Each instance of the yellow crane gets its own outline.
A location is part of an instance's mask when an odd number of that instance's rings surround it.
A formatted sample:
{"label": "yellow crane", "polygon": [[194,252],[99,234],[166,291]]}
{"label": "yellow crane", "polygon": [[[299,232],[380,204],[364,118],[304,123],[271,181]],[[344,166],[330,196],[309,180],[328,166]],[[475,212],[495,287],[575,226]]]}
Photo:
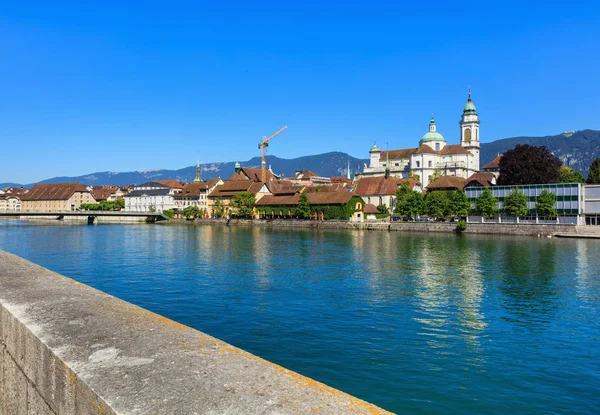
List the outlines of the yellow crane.
{"label": "yellow crane", "polygon": [[266,181],[266,147],[268,147],[268,142],[287,128],[287,126],[285,126],[279,130],[269,137],[264,136],[261,142],[259,143],[258,148],[262,150],[262,154],[261,175],[261,180],[264,184]]}

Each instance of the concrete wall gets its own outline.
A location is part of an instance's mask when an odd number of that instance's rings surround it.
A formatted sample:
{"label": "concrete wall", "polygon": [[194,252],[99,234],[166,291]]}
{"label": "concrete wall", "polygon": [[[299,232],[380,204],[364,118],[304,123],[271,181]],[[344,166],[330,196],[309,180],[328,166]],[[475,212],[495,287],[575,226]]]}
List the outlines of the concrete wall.
{"label": "concrete wall", "polygon": [[[439,232],[454,233],[456,229],[456,223],[450,222],[402,222],[374,221],[358,223],[343,221],[321,221],[299,220],[231,220],[229,224],[237,226],[253,226],[283,228],[304,228],[366,230],[409,232]],[[540,236],[548,236],[558,234],[577,234],[582,232],[581,228],[573,225],[543,224],[508,224],[486,223],[469,223],[467,229],[464,233],[517,235]],[[200,220],[192,223],[211,225],[219,224],[224,225],[227,221],[220,219],[213,219],[209,220]]]}
{"label": "concrete wall", "polygon": [[0,251],[0,415],[27,414],[75,414],[79,415],[140,414],[261,414],[382,414],[388,412],[322,384],[259,358],[214,338],[57,274],[10,254]]}

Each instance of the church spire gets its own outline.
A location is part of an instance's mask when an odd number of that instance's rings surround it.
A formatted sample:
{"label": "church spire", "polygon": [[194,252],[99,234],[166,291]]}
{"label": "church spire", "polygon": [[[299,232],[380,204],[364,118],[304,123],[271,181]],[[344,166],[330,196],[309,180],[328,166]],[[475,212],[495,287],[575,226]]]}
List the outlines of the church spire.
{"label": "church spire", "polygon": [[196,175],[194,181],[195,182],[202,182],[201,173],[201,168],[200,164],[199,155],[198,153],[198,159],[196,167]]}
{"label": "church spire", "polygon": [[350,166],[350,161],[348,156],[347,167],[347,179],[351,179]]}

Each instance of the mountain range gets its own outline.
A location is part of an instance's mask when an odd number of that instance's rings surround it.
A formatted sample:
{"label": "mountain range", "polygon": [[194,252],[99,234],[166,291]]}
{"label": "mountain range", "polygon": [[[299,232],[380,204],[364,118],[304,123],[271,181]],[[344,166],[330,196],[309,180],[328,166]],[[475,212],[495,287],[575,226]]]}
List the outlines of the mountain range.
{"label": "mountain range", "polygon": [[[594,159],[600,156],[600,131],[594,130],[579,131],[544,137],[518,137],[502,139],[487,143],[481,143],[481,167],[493,160],[497,155],[515,147],[517,144],[544,145],[565,164],[582,173],[587,178],[589,166]],[[369,162],[368,159],[359,159],[342,152],[330,152],[322,154],[289,159],[285,159],[274,156],[267,156],[267,165],[276,173],[289,177],[293,176],[296,170],[310,170],[322,176],[328,177],[339,175],[346,176],[348,161],[350,162],[351,175],[362,171],[364,164]],[[97,172],[75,177],[54,177],[39,182],[44,183],[79,182],[88,185],[99,185],[112,184],[121,186],[133,184],[139,184],[149,181],[172,179],[191,183],[195,176],[195,166],[190,166],[177,170],[160,169],[130,172]],[[202,178],[207,180],[219,176],[226,179],[234,172],[234,162],[216,162],[202,164]],[[256,157],[241,163],[242,167],[251,167],[260,168],[262,158]],[[17,183],[0,183],[0,188],[18,186],[22,185]],[[22,186],[30,187],[37,183],[31,183]]]}

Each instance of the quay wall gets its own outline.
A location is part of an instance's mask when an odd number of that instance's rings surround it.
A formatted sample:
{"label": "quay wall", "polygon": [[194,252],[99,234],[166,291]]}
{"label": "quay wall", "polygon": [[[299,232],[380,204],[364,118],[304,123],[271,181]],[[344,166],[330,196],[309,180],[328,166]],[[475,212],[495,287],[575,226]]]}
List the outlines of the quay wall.
{"label": "quay wall", "polygon": [[[233,219],[229,221],[229,225],[242,226],[252,226],[282,228],[305,228],[328,229],[371,230],[407,232],[433,232],[456,233],[456,223],[450,222],[391,222],[377,221],[357,223],[345,221],[277,220],[245,220]],[[492,234],[538,236],[552,236],[557,234],[568,235],[575,235],[581,233],[583,227],[579,226],[563,224],[505,224],[470,222],[464,234]],[[223,219],[202,219],[192,223],[211,225],[219,224],[224,226],[227,222]]]}
{"label": "quay wall", "polygon": [[337,390],[271,363],[205,334],[62,276],[8,253],[0,251],[0,415],[27,414],[57,415],[168,414],[301,414],[311,413],[332,414],[388,414],[384,410]]}

